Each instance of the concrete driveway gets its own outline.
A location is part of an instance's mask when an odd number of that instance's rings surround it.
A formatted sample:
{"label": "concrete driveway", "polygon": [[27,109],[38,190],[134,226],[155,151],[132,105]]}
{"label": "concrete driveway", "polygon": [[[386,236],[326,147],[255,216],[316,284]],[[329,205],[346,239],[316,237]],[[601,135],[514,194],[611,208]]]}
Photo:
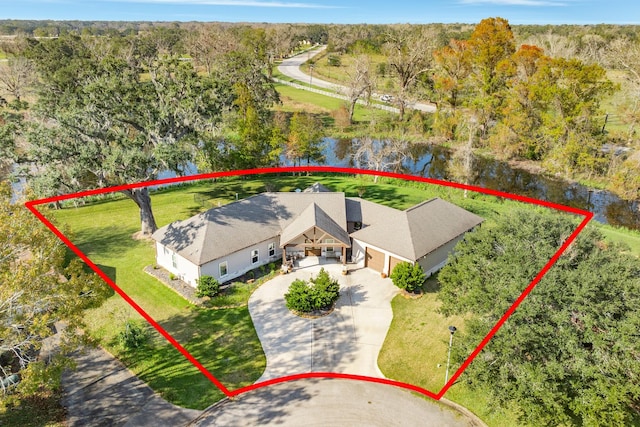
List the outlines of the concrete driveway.
{"label": "concrete driveway", "polygon": [[281,383],[245,393],[232,400],[224,400],[206,410],[202,416],[188,425],[201,427],[210,426],[307,426],[442,426],[477,426],[473,420],[429,399],[419,397],[406,390],[388,385],[350,380],[332,379],[305,379],[292,382]]}
{"label": "concrete driveway", "polygon": [[[377,365],[377,358],[385,338],[393,316],[390,301],[399,291],[389,279],[382,279],[379,274],[367,269],[352,270],[347,276],[341,275],[341,265],[331,262],[318,265],[318,259],[311,257],[300,260],[302,265],[289,274],[279,276],[266,283],[254,292],[249,301],[249,310],[267,359],[267,367],[259,382],[288,375],[312,372],[333,372],[382,377]],[[284,296],[291,282],[297,278],[308,279],[319,271],[322,266],[340,282],[340,296],[335,309],[330,315],[314,319],[301,318],[291,313],[285,306]]]}

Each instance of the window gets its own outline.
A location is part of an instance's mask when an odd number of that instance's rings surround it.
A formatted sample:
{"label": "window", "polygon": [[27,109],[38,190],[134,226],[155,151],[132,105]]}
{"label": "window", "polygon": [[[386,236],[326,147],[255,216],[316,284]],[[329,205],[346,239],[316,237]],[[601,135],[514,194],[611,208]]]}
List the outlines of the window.
{"label": "window", "polygon": [[253,264],[257,263],[259,259],[258,250],[256,249],[251,251],[251,260],[252,264]]}
{"label": "window", "polygon": [[268,247],[268,255],[269,257],[273,257],[275,254],[275,243],[270,243]]}
{"label": "window", "polygon": [[[332,246],[324,248],[326,252],[328,252],[332,253],[334,251],[334,247]],[[325,243],[331,244],[335,243],[335,240],[333,239],[325,239]]]}
{"label": "window", "polygon": [[226,276],[228,273],[228,265],[226,261],[219,264],[219,276],[222,277]]}
{"label": "window", "polygon": [[172,253],[172,264],[173,268],[177,268],[177,261],[176,254],[174,253]]}

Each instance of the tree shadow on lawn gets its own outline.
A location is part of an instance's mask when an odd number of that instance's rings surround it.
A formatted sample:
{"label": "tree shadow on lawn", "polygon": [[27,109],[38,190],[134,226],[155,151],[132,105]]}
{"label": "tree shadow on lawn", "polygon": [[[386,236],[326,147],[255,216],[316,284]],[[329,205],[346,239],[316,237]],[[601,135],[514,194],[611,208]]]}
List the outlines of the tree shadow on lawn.
{"label": "tree shadow on lawn", "polygon": [[422,287],[423,292],[426,293],[437,293],[441,290],[441,285],[438,279],[438,277],[437,273],[428,278],[425,282]]}
{"label": "tree shadow on lawn", "polygon": [[130,230],[124,229],[115,225],[94,227],[72,232],[70,238],[71,240],[82,252],[91,257],[91,254],[96,254],[102,256],[116,255],[131,250],[134,246],[147,244],[143,241],[134,241],[131,236],[136,230]]}
{"label": "tree shadow on lawn", "polygon": [[[266,360],[247,308],[243,307],[234,309],[212,310],[196,308],[184,313],[179,314],[161,322],[163,327],[202,364],[227,387],[234,389],[255,382],[263,372],[266,364]],[[158,335],[155,346],[164,345],[164,338]],[[177,354],[178,358],[190,364],[181,354]],[[203,376],[205,380],[210,381]]]}

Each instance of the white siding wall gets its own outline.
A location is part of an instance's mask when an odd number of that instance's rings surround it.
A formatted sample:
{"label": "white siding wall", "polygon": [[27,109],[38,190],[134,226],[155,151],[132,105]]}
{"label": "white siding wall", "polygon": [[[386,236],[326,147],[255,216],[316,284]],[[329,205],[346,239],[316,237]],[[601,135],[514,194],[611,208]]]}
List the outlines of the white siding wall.
{"label": "white siding wall", "polygon": [[[156,260],[157,264],[184,281],[195,287],[196,285],[196,281],[199,277],[199,267],[174,252],[160,243],[156,241]],[[174,265],[174,258],[175,260],[175,268]]]}
{"label": "white siding wall", "polygon": [[384,253],[385,259],[384,267],[383,271],[389,274],[390,256],[402,260],[413,263],[414,261],[408,259],[398,255],[390,252],[382,248],[375,246],[353,239],[352,248],[352,256],[353,262],[357,264],[359,268],[360,267],[364,267],[365,262],[365,258],[366,248],[369,247],[377,251]]}
{"label": "white siding wall", "polygon": [[450,254],[453,252],[455,246],[465,235],[461,235],[432,252],[419,260],[417,261],[422,267],[425,273],[428,277],[441,269],[446,263]]}
{"label": "white siding wall", "polygon": [[[273,262],[282,257],[282,251],[279,247],[279,238],[274,238],[244,249],[224,257],[215,260],[201,266],[201,274],[211,276],[222,283],[234,279],[251,270],[263,265]],[[227,264],[227,275],[223,277],[220,276],[219,271],[220,264],[226,262]],[[258,263],[252,264],[251,255],[252,251],[258,249]],[[275,248],[275,256],[269,257],[268,253],[269,243],[273,243]]]}

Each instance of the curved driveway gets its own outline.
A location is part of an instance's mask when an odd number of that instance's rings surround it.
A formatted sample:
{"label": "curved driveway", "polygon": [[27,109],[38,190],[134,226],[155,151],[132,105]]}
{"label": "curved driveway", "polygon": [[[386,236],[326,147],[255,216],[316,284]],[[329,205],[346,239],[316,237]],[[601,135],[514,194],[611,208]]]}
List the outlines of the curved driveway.
{"label": "curved driveway", "polygon": [[[377,366],[377,359],[393,316],[390,302],[399,290],[387,279],[382,279],[379,274],[367,269],[356,270],[345,276],[340,274],[341,266],[335,262],[322,265],[331,275],[339,280],[341,294],[334,311],[329,315],[315,319],[301,318],[291,313],[285,306],[284,296],[290,283],[297,278],[308,279],[322,268],[312,256],[299,261],[304,265],[296,268],[293,273],[276,277],[263,285],[254,292],[249,301],[249,310],[267,359],[267,367],[258,382],[293,374],[313,372],[335,372],[378,377],[383,377]],[[316,265],[304,266],[305,262]]]}
{"label": "curved driveway", "polygon": [[277,425],[282,427],[315,426],[445,426],[459,427],[478,425],[469,419],[433,401],[419,397],[401,388],[382,384],[349,380],[331,379],[306,379],[277,384],[245,393],[232,400],[226,399],[210,407],[200,418],[188,425],[201,427],[210,426],[270,426]]}
{"label": "curved driveway", "polygon": [[[349,90],[344,86],[322,80],[304,73],[301,71],[300,66],[310,59],[317,55],[327,48],[325,46],[321,46],[317,48],[286,59],[278,66],[278,70],[283,74],[289,77],[305,83],[310,83],[315,86],[325,88],[340,94],[345,94]],[[406,107],[425,112],[435,112],[437,108],[433,105],[424,103],[412,103]],[[380,94],[373,94],[374,97],[379,99]]]}

